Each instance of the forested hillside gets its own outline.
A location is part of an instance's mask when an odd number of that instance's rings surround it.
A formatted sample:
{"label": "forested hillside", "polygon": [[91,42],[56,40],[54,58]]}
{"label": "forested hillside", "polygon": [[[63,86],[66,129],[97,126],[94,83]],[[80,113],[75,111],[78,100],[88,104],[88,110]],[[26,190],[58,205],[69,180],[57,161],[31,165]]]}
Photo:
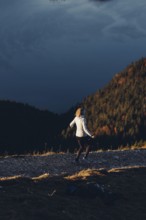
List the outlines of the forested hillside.
{"label": "forested hillside", "polygon": [[141,145],[146,139],[146,58],[143,58],[138,61],[131,64],[121,72],[116,74],[110,82],[103,89],[99,90],[93,94],[86,97],[82,102],[73,107],[66,113],[58,115],[48,111],[42,111],[26,104],[22,104],[8,101],[0,101],[0,153],[22,153],[26,152],[50,150],[57,151],[75,151],[73,150],[78,147],[74,137],[75,128],[70,130],[69,125],[70,121],[73,119],[75,111],[78,106],[84,106],[86,110],[87,122],[88,128],[94,133],[96,137],[93,142],[94,149],[101,148],[105,149],[128,145],[130,146],[134,144]]}
{"label": "forested hillside", "polygon": [[3,153],[5,152],[10,153],[20,153],[44,150],[46,148],[50,148],[57,143],[57,136],[60,130],[59,116],[51,112],[47,111],[41,111],[37,109],[26,104],[22,104],[14,102],[6,101],[0,101],[0,152]]}
{"label": "forested hillside", "polygon": [[[143,58],[138,61],[131,64],[121,72],[116,74],[107,86],[84,99],[81,105],[85,106],[89,129],[93,131],[97,138],[97,142],[104,148],[117,147],[121,145],[130,145],[136,143],[141,142],[146,140],[146,58]],[[69,128],[68,130],[62,132],[62,133],[66,140],[72,136],[72,132]]]}

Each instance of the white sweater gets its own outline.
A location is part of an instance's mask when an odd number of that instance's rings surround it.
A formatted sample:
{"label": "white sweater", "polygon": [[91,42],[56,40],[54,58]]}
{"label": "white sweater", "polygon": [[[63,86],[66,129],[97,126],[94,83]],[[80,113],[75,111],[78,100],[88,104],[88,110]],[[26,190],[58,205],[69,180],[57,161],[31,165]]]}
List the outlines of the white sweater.
{"label": "white sweater", "polygon": [[87,135],[91,137],[92,136],[88,129],[87,130],[86,122],[86,118],[85,120],[84,116],[79,116],[81,117],[75,117],[71,123],[70,122],[70,127],[71,127],[75,126],[73,125],[76,124],[76,136],[78,137],[82,137],[87,136]]}

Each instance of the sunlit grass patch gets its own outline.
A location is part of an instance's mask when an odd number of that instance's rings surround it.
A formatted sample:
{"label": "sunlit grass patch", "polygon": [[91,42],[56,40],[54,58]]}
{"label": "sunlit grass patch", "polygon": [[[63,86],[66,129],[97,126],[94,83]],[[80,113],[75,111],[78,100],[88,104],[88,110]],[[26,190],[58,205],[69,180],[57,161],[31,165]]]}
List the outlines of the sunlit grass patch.
{"label": "sunlit grass patch", "polygon": [[142,149],[146,149],[146,145],[145,145],[140,148]]}
{"label": "sunlit grass patch", "polygon": [[35,151],[33,152],[21,154],[5,154],[1,156],[0,154],[0,158],[11,158],[9,157],[18,158],[25,157],[29,156],[28,157],[32,156],[36,157],[34,156],[45,156],[54,155],[61,154],[59,155],[63,154],[67,154],[64,152],[60,152],[46,151],[48,152],[44,151],[44,152]]}
{"label": "sunlit grass patch", "polygon": [[70,176],[65,177],[65,179],[70,180],[85,179],[86,179],[91,176],[98,176],[99,175],[100,176],[105,174],[102,174],[99,170],[95,169],[84,169],[82,170],[81,171],[74,174]]}
{"label": "sunlit grass patch", "polygon": [[12,180],[21,179],[23,177],[20,175],[16,175],[16,176],[2,177],[0,177],[0,181],[7,181]]}
{"label": "sunlit grass patch", "polygon": [[46,173],[39,176],[35,177],[33,177],[32,180],[37,181],[46,179],[50,176],[48,175],[50,174]]}
{"label": "sunlit grass patch", "polygon": [[31,156],[46,156],[56,154],[55,152],[51,151],[46,151],[48,152],[44,151],[45,152],[33,151],[35,152],[28,154]]}
{"label": "sunlit grass patch", "polygon": [[138,169],[137,170],[140,168],[146,168],[143,166],[127,166],[127,167],[113,168],[109,170],[108,169],[108,173],[112,173],[125,172],[129,170],[136,169],[134,170]]}
{"label": "sunlit grass patch", "polygon": [[48,151],[48,152],[41,153],[40,156],[46,156],[51,155],[58,154],[62,155],[60,154],[67,154],[64,152],[52,152]]}

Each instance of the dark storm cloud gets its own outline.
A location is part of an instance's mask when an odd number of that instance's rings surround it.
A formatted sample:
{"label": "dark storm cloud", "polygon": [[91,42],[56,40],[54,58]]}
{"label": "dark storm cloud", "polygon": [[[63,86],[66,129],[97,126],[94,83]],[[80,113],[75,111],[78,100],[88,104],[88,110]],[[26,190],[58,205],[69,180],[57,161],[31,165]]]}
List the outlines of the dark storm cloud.
{"label": "dark storm cloud", "polygon": [[[145,19],[146,4],[144,0],[139,1],[133,0],[111,0],[103,2],[99,1],[95,2],[88,0],[29,0],[0,0],[0,75],[0,98],[5,98],[28,102],[41,107],[47,107],[53,110],[59,111],[67,108],[64,106],[71,106],[83,97],[96,90],[107,82],[118,69],[121,70],[125,62],[130,61],[134,58],[134,53],[136,58],[139,54],[143,55],[143,45],[145,45],[146,26]],[[131,55],[125,56],[128,44]],[[139,48],[133,51],[133,43],[135,48]],[[66,96],[63,104],[62,98]],[[106,59],[106,66],[104,62]]]}
{"label": "dark storm cloud", "polygon": [[[78,4],[73,4],[72,7],[68,7],[65,3],[62,8],[57,7],[55,8],[51,6],[44,0],[42,0],[42,4],[37,0],[36,3],[41,6],[40,9],[36,4],[35,8],[32,3],[35,1],[32,1],[28,4],[20,4],[24,1],[13,1],[14,5],[8,12],[7,7],[2,7],[0,11],[3,22],[2,23],[0,31],[0,49],[1,57],[5,56],[10,60],[12,56],[25,52],[34,51],[35,54],[40,52],[47,51],[51,50],[50,41],[60,40],[62,38],[73,40],[85,40],[93,38],[96,39],[100,38],[100,36],[105,34],[105,37],[111,34],[122,38],[123,35],[127,35],[136,38],[145,36],[145,25],[143,20],[143,28],[140,29],[138,19],[141,15],[137,15],[137,20],[133,19],[128,20],[128,16],[123,9],[123,14],[120,13],[120,9],[115,1],[110,1],[110,4],[105,4],[101,7],[94,8],[94,6],[88,4],[86,1],[78,1]],[[129,14],[131,15],[133,8],[129,9]],[[83,4],[80,6],[80,2]]]}

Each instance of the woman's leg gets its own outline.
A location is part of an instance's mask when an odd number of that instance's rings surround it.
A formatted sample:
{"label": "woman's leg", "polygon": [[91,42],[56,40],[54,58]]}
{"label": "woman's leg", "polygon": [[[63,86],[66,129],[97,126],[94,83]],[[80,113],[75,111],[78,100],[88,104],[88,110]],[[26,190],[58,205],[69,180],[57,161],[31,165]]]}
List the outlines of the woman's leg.
{"label": "woman's leg", "polygon": [[83,150],[84,146],[84,142],[82,137],[80,138],[81,137],[77,137],[77,141],[79,146],[79,149],[77,153],[76,161],[78,161],[81,154]]}
{"label": "woman's leg", "polygon": [[83,158],[87,158],[90,151],[90,147],[89,144],[86,148],[85,157]]}
{"label": "woman's leg", "polygon": [[91,148],[90,144],[91,145],[90,137],[86,137],[85,141],[86,149],[85,155],[84,158],[87,158]]}

